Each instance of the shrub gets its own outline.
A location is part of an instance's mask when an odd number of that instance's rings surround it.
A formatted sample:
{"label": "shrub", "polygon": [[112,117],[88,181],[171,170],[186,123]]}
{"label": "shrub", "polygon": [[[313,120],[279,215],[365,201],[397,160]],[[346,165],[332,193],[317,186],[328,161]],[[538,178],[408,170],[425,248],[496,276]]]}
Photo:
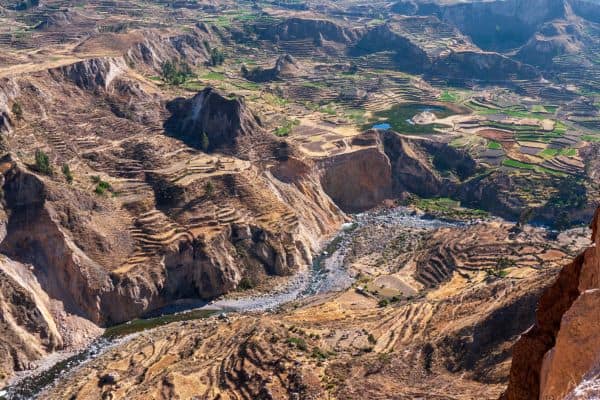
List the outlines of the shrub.
{"label": "shrub", "polygon": [[72,173],[68,164],[64,164],[62,167],[62,171],[65,177],[66,180],[70,185],[73,181],[73,177]]}
{"label": "shrub", "polygon": [[382,299],[378,302],[378,306],[381,307],[385,307],[389,305],[389,300],[387,299]]}
{"label": "shrub", "polygon": [[514,260],[509,259],[505,257],[501,257],[497,260],[495,268],[496,271],[500,271],[513,266],[516,264]]}
{"label": "shrub", "polygon": [[39,172],[44,174],[49,175],[52,173],[52,167],[51,167],[48,155],[43,151],[41,150],[36,150],[35,157],[35,169]]}
{"label": "shrub", "polygon": [[108,182],[101,180],[99,176],[92,176],[92,181],[97,184],[96,185],[94,192],[99,195],[104,195],[107,191],[112,190],[111,186]]}
{"label": "shrub", "polygon": [[322,350],[318,347],[314,347],[311,354],[311,357],[315,358],[322,361],[326,360],[329,356],[329,354]]}
{"label": "shrub", "polygon": [[243,291],[252,289],[254,286],[250,279],[246,277],[245,277],[241,279],[237,287],[238,289]]}
{"label": "shrub", "polygon": [[205,194],[207,197],[211,197],[214,193],[214,186],[211,181],[209,181],[204,185]]}
{"label": "shrub", "polygon": [[224,53],[220,50],[216,48],[212,48],[210,52],[210,65],[213,66],[218,66],[223,64],[225,59],[225,57]]}
{"label": "shrub", "polygon": [[291,132],[294,127],[299,125],[300,121],[296,119],[292,119],[294,120],[286,120],[282,126],[278,127],[275,131],[275,135],[281,137],[288,136]]}
{"label": "shrub", "polygon": [[23,110],[21,104],[17,102],[14,102],[12,106],[12,112],[15,116],[17,120],[21,120],[23,117]]}
{"label": "shrub", "polygon": [[371,334],[368,335],[368,340],[370,344],[375,345],[377,343],[377,339]]}
{"label": "shrub", "polygon": [[307,350],[307,345],[304,339],[297,337],[288,337],[286,341],[288,344],[293,345],[300,350],[305,351]]}
{"label": "shrub", "polygon": [[162,64],[161,70],[161,74],[164,81],[170,84],[175,85],[180,85],[186,82],[189,78],[194,76],[190,66],[186,63],[182,61],[176,63],[171,61],[167,61]]}

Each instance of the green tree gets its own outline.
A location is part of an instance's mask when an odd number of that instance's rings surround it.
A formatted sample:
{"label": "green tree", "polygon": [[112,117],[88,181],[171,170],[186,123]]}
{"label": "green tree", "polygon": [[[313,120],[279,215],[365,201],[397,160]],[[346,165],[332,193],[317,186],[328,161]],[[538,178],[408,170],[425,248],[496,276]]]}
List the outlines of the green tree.
{"label": "green tree", "polygon": [[204,131],[201,136],[201,146],[203,151],[206,152],[208,151],[210,144],[210,142],[208,136]]}
{"label": "green tree", "polygon": [[12,106],[12,112],[15,116],[17,120],[19,120],[23,119],[23,110],[21,105],[19,102],[15,102]]}
{"label": "green tree", "polygon": [[170,61],[165,61],[161,67],[161,74],[164,81],[172,85],[180,85],[186,82],[189,78],[195,76],[190,66],[185,61],[180,61],[177,63]]}
{"label": "green tree", "polygon": [[210,65],[214,66],[218,66],[223,64],[225,59],[225,55],[222,51],[217,48],[212,48],[210,52]]}
{"label": "green tree", "polygon": [[48,155],[42,150],[38,149],[35,154],[35,169],[39,172],[44,174],[49,175],[52,173],[52,167],[51,167]]}
{"label": "green tree", "polygon": [[571,220],[568,213],[565,211],[561,211],[556,218],[555,223],[554,225],[556,230],[561,231],[563,231],[567,229],[571,226]]}
{"label": "green tree", "polygon": [[205,191],[205,195],[208,197],[212,197],[212,196],[214,193],[214,186],[212,182],[211,181],[207,181],[204,187]]}
{"label": "green tree", "polygon": [[68,183],[71,184],[73,181],[73,176],[69,166],[67,163],[63,164],[62,169],[63,174]]}

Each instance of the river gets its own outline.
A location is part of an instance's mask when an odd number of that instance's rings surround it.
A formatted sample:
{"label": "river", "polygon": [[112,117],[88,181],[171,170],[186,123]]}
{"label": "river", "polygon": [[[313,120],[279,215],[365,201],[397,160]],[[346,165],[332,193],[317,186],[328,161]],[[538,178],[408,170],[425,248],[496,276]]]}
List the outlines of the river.
{"label": "river", "polygon": [[84,363],[97,357],[112,347],[130,339],[141,332],[174,322],[208,317],[217,313],[238,312],[267,312],[275,310],[283,304],[321,294],[343,290],[351,286],[354,280],[345,267],[344,260],[347,252],[351,250],[353,237],[359,229],[370,224],[376,224],[382,226],[404,226],[414,228],[434,229],[455,224],[431,219],[424,219],[405,208],[400,207],[391,209],[353,215],[353,223],[343,225],[340,231],[313,260],[312,267],[300,271],[284,286],[270,293],[233,299],[224,298],[210,303],[203,302],[169,307],[161,310],[161,315],[138,319],[119,325],[107,328],[104,334],[83,351],[55,363],[40,371],[23,375],[8,387],[0,391],[0,399],[13,400],[35,399],[43,390],[59,381],[61,377]]}

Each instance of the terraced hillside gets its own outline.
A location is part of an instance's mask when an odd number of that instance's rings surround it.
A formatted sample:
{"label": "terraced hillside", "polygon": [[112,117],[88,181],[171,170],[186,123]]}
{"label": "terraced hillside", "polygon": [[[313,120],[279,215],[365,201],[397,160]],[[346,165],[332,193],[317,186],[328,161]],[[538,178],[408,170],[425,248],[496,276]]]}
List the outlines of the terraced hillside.
{"label": "terraced hillside", "polygon": [[[0,6],[0,305],[0,357],[0,384],[5,384],[65,353],[86,348],[106,327],[211,301],[284,292],[286,300],[310,294],[293,286],[312,277],[325,243],[342,228],[354,232],[352,244],[346,243],[341,283],[356,281],[352,290],[322,294],[277,313],[231,316],[231,321],[190,322],[139,336],[98,361],[92,368],[119,370],[82,382],[91,365],[75,371],[70,385],[54,387],[54,398],[112,396],[121,397],[290,398],[381,398],[378,387],[405,397],[499,395],[506,383],[511,348],[518,334],[533,321],[533,304],[560,266],[585,244],[579,231],[560,232],[589,223],[600,198],[600,64],[597,56],[600,22],[589,0],[537,1],[425,2],[187,0],[171,2],[145,0],[1,1]],[[382,217],[367,228],[347,225],[366,211],[380,208],[393,215],[399,205],[454,223],[413,230]],[[227,353],[212,359],[226,343]]]}
{"label": "terraced hillside", "polygon": [[[340,247],[330,258],[334,263],[338,254],[346,254],[344,261],[359,277],[355,285],[347,290],[294,304],[277,313],[264,316],[232,314],[203,321],[177,323],[131,339],[67,377],[67,384],[51,388],[42,398],[113,396],[117,398],[146,398],[167,393],[172,397],[239,398],[379,398],[393,392],[401,397],[424,396],[435,398],[494,398],[502,392],[510,366],[510,346],[530,323],[538,293],[554,279],[562,263],[587,240],[587,232],[580,231],[549,246],[541,231],[529,228],[519,233],[511,232],[508,225],[492,222],[493,226],[449,227],[442,230],[420,227],[411,228],[388,217],[386,225],[365,225],[352,237],[359,247]],[[490,254],[512,254],[505,266],[491,262],[480,264]],[[436,275],[441,264],[447,275],[433,283],[423,280],[424,274]],[[424,258],[439,261],[430,263],[427,272],[423,267]],[[368,261],[385,256],[387,263]],[[473,245],[472,237],[478,237],[477,245]]]}

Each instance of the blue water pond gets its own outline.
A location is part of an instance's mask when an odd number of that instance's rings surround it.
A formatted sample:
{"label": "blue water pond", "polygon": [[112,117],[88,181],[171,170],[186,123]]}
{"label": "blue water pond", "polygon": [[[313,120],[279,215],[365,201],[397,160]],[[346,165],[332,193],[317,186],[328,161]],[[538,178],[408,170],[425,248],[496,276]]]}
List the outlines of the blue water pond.
{"label": "blue water pond", "polygon": [[387,130],[391,128],[391,125],[387,123],[382,123],[378,124],[372,126],[373,129],[383,130]]}

